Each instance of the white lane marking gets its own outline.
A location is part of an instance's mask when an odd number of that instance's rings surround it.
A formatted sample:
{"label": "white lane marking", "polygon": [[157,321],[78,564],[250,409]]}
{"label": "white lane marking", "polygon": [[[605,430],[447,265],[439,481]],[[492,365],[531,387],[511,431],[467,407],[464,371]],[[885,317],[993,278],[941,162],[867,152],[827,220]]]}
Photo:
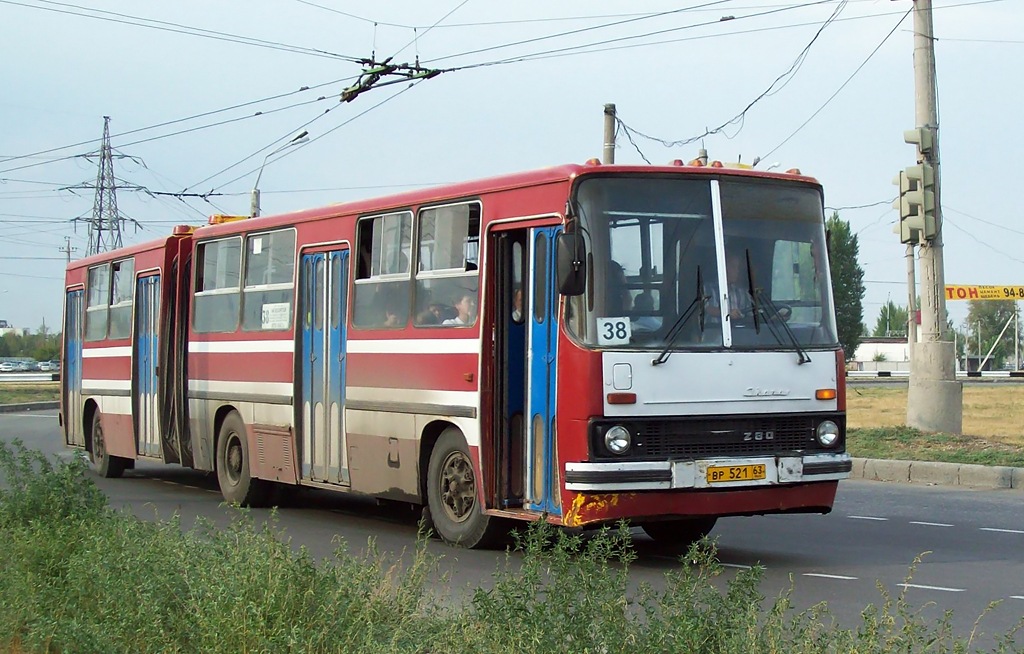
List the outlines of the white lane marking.
{"label": "white lane marking", "polygon": [[865,516],[855,515],[851,515],[847,518],[854,519],[862,520],[879,521],[888,521],[888,518],[881,517]]}
{"label": "white lane marking", "polygon": [[897,585],[906,588],[914,588],[928,590],[932,590],[948,592],[964,592],[965,589],[943,587],[913,584],[905,583],[897,584]]}
{"label": "white lane marking", "polygon": [[11,417],[19,417],[38,418],[42,418],[53,419],[57,417],[56,414],[41,415],[32,413],[17,413],[13,412],[7,415]]}
{"label": "white lane marking", "polygon": [[953,527],[954,525],[946,523],[940,523],[917,521],[910,521],[909,525],[910,524],[925,526],[946,527]]}
{"label": "white lane marking", "polygon": [[985,531],[1001,533],[1024,534],[1024,530],[1005,529],[997,528],[980,528],[980,530]]}
{"label": "white lane marking", "polygon": [[1024,596],[1010,596],[1011,600],[1012,599],[1024,600]]}
{"label": "white lane marking", "polygon": [[730,563],[719,563],[722,567],[739,569],[746,570],[750,570],[751,566],[747,565]]}
{"label": "white lane marking", "polygon": [[819,573],[803,573],[802,577],[803,576],[821,578],[840,580],[857,580],[858,578],[853,576],[839,575]]}

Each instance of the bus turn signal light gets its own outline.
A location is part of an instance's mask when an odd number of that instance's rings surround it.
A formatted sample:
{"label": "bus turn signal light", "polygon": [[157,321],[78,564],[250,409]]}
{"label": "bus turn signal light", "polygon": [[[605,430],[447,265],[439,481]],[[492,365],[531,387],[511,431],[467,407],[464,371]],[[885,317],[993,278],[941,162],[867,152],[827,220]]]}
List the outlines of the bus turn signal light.
{"label": "bus turn signal light", "polygon": [[827,388],[823,389],[817,389],[815,393],[816,399],[821,400],[833,400],[837,398],[837,393],[836,389],[832,388]]}
{"label": "bus turn signal light", "polygon": [[636,404],[637,398],[636,393],[622,392],[618,393],[609,393],[606,397],[608,405]]}

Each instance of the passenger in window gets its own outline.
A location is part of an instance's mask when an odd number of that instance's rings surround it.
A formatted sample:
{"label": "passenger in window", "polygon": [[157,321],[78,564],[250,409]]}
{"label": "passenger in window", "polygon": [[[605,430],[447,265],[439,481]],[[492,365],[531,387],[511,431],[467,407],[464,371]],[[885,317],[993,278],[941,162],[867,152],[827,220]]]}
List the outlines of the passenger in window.
{"label": "passenger in window", "polygon": [[383,325],[384,328],[401,327],[404,321],[396,310],[388,306],[385,310],[385,319]]}
{"label": "passenger in window", "polygon": [[523,312],[522,308],[523,298],[522,288],[516,288],[513,293],[512,310],[512,320],[517,323],[522,322],[523,318]]}
{"label": "passenger in window", "polygon": [[635,297],[633,304],[633,310],[638,316],[631,319],[632,327],[641,331],[654,331],[661,327],[661,317],[651,315],[655,312],[653,295],[647,291],[643,291]]}
{"label": "passenger in window", "polygon": [[632,308],[632,299],[628,287],[623,267],[618,262],[611,260],[609,266],[609,274],[607,290],[606,316],[622,316]]}
{"label": "passenger in window", "polygon": [[454,318],[447,319],[442,322],[442,325],[450,325],[459,326],[470,325],[475,322],[477,309],[477,302],[474,294],[464,293],[454,305],[454,308],[457,314]]}

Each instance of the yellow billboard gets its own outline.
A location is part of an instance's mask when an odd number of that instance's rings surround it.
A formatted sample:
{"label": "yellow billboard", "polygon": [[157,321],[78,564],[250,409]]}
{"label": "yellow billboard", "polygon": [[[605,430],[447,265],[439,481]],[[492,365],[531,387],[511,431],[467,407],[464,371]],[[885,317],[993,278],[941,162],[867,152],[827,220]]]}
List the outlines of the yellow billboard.
{"label": "yellow billboard", "polygon": [[956,300],[1024,300],[1024,285],[946,285],[945,289],[947,301]]}

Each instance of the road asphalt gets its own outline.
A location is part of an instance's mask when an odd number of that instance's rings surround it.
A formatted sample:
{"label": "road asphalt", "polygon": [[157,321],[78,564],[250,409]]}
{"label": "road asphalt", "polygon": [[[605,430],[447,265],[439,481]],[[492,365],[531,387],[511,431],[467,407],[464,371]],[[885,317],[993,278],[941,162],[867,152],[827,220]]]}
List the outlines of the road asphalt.
{"label": "road asphalt", "polygon": [[[854,458],[851,478],[883,482],[907,483],[923,486],[948,486],[983,489],[1011,489],[1024,491],[1024,468],[1004,466],[996,466],[918,461]],[[0,413],[58,409],[58,402],[33,402],[28,403],[0,405]]]}

